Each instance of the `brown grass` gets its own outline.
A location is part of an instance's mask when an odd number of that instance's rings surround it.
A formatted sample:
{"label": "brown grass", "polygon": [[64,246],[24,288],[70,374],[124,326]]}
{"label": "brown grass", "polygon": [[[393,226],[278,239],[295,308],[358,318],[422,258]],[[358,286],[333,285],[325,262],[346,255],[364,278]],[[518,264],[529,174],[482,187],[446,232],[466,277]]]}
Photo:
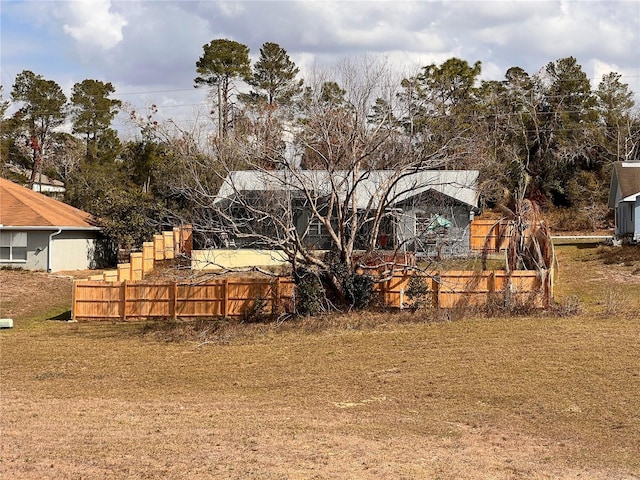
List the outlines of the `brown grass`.
{"label": "brown grass", "polygon": [[[636,277],[622,264],[605,265],[595,249],[585,250],[559,248],[560,272],[555,293],[560,303],[579,297],[583,314],[563,317],[539,314],[527,317],[480,318],[463,314],[452,322],[447,315],[430,311],[398,314],[367,313],[267,324],[183,323],[150,327],[144,324],[81,324],[42,320],[69,307],[60,301],[70,279],[0,271],[0,315],[15,317],[16,329],[0,332],[2,394],[0,477],[23,479],[111,478],[356,479],[487,479],[628,479],[640,477],[640,373],[638,296],[640,284],[627,282]],[[616,303],[617,313],[609,314],[603,293],[606,287],[619,286],[629,302]],[[5,301],[13,290],[20,290],[23,297]]]}

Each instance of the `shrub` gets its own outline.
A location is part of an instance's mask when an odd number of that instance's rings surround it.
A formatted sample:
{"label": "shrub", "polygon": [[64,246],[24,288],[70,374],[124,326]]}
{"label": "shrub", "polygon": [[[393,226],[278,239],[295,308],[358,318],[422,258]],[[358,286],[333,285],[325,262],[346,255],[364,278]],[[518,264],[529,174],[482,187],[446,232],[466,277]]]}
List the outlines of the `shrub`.
{"label": "shrub", "polygon": [[375,297],[374,286],[374,279],[369,275],[358,273],[346,276],[343,280],[343,285],[345,292],[346,299],[352,308],[361,309],[368,307],[372,302]]}
{"label": "shrub", "polygon": [[[328,275],[335,277],[341,285],[345,298],[335,299],[347,304],[342,306],[351,309],[360,309],[365,308],[371,304],[375,297],[373,277],[367,274],[353,273],[349,272],[345,263],[341,259],[337,252],[331,251],[327,253],[326,259],[329,269]],[[328,279],[325,280],[329,283]]]}
{"label": "shrub", "polygon": [[293,276],[295,285],[296,313],[302,316],[311,315],[316,315],[324,311],[325,301],[325,290],[317,274],[310,270],[301,267],[294,269]]}
{"label": "shrub", "polygon": [[430,292],[423,276],[417,275],[412,275],[409,281],[407,289],[405,293],[411,304],[411,308],[416,309],[431,306],[431,302],[428,296]]}
{"label": "shrub", "polygon": [[559,317],[574,316],[580,314],[582,310],[582,306],[580,300],[577,296],[573,295],[568,297],[564,299],[560,302],[555,304],[551,309],[551,313]]}
{"label": "shrub", "polygon": [[264,321],[267,315],[265,311],[267,304],[266,298],[259,296],[254,299],[256,300],[243,312],[242,319],[243,323],[256,323]]}

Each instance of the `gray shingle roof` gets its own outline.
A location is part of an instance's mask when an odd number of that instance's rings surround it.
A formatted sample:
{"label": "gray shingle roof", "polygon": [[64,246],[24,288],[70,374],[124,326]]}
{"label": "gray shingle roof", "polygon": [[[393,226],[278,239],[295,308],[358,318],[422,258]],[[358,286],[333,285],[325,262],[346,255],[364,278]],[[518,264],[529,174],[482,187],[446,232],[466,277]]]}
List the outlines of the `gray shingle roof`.
{"label": "gray shingle roof", "polygon": [[615,166],[622,197],[625,198],[640,193],[640,162],[618,162]]}
{"label": "gray shingle roof", "polygon": [[619,192],[621,201],[630,201],[635,200],[635,196],[640,195],[640,162],[635,161],[633,162],[615,162],[612,177],[609,204],[610,207],[615,207],[616,194]]}
{"label": "gray shingle roof", "polygon": [[232,197],[239,192],[262,191],[302,191],[307,189],[321,195],[336,191],[344,194],[352,190],[352,185],[356,183],[355,194],[358,209],[364,209],[368,206],[375,207],[382,200],[391,207],[417,195],[431,191],[435,191],[474,207],[478,207],[478,195],[477,188],[478,170],[427,170],[409,174],[399,177],[398,172],[389,170],[364,171],[354,176],[352,171],[337,171],[332,173],[322,170],[302,170],[296,171],[276,170],[274,171],[234,171],[229,173],[220,189],[215,202]]}

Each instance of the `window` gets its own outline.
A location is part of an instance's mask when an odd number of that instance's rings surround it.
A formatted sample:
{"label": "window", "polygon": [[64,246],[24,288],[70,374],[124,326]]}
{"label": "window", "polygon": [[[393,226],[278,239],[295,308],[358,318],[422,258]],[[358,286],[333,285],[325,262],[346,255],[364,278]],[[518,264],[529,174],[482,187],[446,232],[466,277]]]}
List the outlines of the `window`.
{"label": "window", "polygon": [[0,261],[21,262],[25,262],[27,258],[27,232],[0,232]]}
{"label": "window", "polygon": [[324,226],[322,222],[317,218],[312,218],[309,222],[308,229],[309,235],[322,235],[324,231]]}
{"label": "window", "polygon": [[438,234],[445,234],[451,226],[451,222],[442,216],[423,213],[416,213],[416,237],[431,236]]}

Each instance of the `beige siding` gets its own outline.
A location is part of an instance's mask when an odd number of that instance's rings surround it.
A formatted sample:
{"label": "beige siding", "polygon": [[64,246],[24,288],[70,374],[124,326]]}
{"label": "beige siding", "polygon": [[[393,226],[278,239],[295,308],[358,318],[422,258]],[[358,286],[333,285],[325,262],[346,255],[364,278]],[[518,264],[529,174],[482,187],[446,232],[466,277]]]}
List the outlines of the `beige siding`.
{"label": "beige siding", "polygon": [[64,231],[53,237],[52,250],[52,260],[51,271],[76,270],[83,270],[92,268],[94,265],[94,255],[96,243],[96,234],[92,232],[82,232]]}

